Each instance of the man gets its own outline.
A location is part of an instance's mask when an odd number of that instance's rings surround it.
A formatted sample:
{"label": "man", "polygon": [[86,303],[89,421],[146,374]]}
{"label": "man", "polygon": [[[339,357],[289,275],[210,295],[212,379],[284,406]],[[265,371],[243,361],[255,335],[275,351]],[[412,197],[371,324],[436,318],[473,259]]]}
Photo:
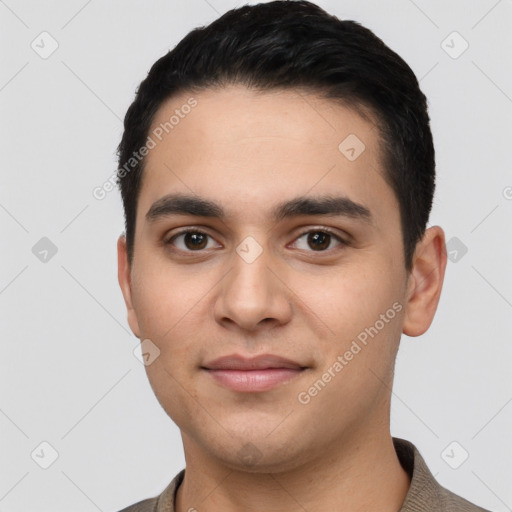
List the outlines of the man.
{"label": "man", "polygon": [[126,233],[118,239],[119,278],[132,331],[141,341],[149,381],[162,407],[181,430],[186,466],[159,495],[124,509],[131,512],[294,511],[484,511],[437,484],[413,443],[390,436],[389,419],[394,366],[401,335],[419,336],[429,328],[438,305],[446,266],[445,236],[440,226],[427,227],[435,186],[434,151],[425,98],[410,67],[370,31],[353,21],[341,21],[309,2],[278,1],[231,10],[209,26],[192,31],[174,49],[154,64],[127,113],[119,154],[119,182],[125,209]]}

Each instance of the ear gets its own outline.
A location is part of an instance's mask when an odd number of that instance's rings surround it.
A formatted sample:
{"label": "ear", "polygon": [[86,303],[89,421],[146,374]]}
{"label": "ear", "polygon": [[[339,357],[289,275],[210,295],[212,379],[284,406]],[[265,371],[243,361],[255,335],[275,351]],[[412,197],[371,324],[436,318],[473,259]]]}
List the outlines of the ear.
{"label": "ear", "polygon": [[133,306],[131,278],[131,270],[128,259],[125,234],[122,234],[118,239],[117,243],[118,265],[118,279],[124,299],[127,310],[127,315],[129,326],[136,337],[140,338],[140,331],[136,314],[136,312]]}
{"label": "ear", "polygon": [[409,276],[406,308],[403,327],[403,333],[413,337],[418,336],[427,331],[433,320],[440,298],[447,261],[447,256],[444,231],[438,226],[434,226],[427,229],[421,241],[417,244],[413,259],[412,269]]}

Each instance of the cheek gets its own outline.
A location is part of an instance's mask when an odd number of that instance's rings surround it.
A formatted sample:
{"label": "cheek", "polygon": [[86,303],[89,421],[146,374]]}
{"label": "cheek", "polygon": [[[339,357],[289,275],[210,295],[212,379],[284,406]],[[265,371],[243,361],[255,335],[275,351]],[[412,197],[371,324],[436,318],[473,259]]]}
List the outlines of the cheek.
{"label": "cheek", "polygon": [[190,329],[194,330],[194,326],[189,326],[205,302],[201,299],[205,298],[211,286],[208,279],[199,279],[185,269],[170,266],[157,261],[149,261],[140,266],[145,269],[141,272],[137,273],[133,283],[134,305],[142,335],[157,340],[165,340],[184,324],[188,324]]}
{"label": "cheek", "polygon": [[399,279],[383,271],[382,267],[373,262],[369,265],[340,269],[331,275],[319,286],[320,279],[312,280],[308,278],[308,286],[303,288],[301,292],[305,301],[328,328],[326,334],[318,337],[318,353],[322,355],[322,373],[330,370],[336,374],[330,393],[326,393],[325,400],[336,402],[338,392],[357,393],[365,389],[369,397],[374,396],[381,387],[381,378],[384,382],[389,380],[400,338],[402,320],[404,308],[401,302]]}
{"label": "cheek", "polygon": [[385,269],[374,261],[370,263],[340,267],[322,275],[303,277],[297,277],[294,286],[299,297],[314,315],[318,316],[327,327],[331,338],[336,337],[343,340],[356,336],[361,330],[372,325],[397,301],[401,299],[400,286],[397,286],[399,280],[393,277],[389,269]]}
{"label": "cheek", "polygon": [[[301,391],[311,395],[311,417],[323,417],[322,410],[336,410],[349,422],[365,414],[379,396],[382,400],[391,382],[393,367],[401,331],[401,324],[404,310],[396,280],[390,275],[386,275],[372,265],[365,272],[362,268],[339,271],[323,281],[323,286],[314,286],[314,281],[308,279],[308,285],[301,288],[301,296],[329,328],[329,337],[318,337],[319,352],[322,356],[322,363],[317,372]],[[359,400],[355,402],[350,398],[356,396]],[[324,389],[322,382],[328,382]]]}
{"label": "cheek", "polygon": [[201,324],[200,320],[206,313],[203,309],[206,302],[202,300],[210,287],[201,279],[192,279],[183,272],[171,271],[170,267],[146,263],[143,268],[151,270],[139,273],[133,283],[134,291],[134,302],[141,331],[141,339],[149,339],[158,347],[159,355],[145,368],[149,382],[161,406],[180,428],[185,427],[191,418],[201,413],[197,398],[196,384],[194,380],[196,367],[199,363],[199,350],[205,343],[202,337],[207,330]]}

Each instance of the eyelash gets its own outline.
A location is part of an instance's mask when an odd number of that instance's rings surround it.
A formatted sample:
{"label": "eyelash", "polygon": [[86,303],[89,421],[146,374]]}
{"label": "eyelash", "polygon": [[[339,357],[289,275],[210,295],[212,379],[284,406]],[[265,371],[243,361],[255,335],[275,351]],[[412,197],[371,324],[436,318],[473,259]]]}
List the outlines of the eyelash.
{"label": "eyelash", "polygon": [[[315,228],[302,232],[296,237],[295,241],[311,233],[324,233],[329,235],[339,242],[339,247],[349,246],[349,244],[337,234],[328,228]],[[189,233],[203,234],[213,239],[212,236],[199,229],[187,228],[175,234],[163,243],[167,246],[173,246],[173,242],[180,236]],[[205,252],[207,249],[191,250],[176,249],[174,246],[173,250],[177,252],[188,254],[201,253]],[[335,248],[326,249],[318,251],[310,250],[306,252],[325,254],[332,252]]]}

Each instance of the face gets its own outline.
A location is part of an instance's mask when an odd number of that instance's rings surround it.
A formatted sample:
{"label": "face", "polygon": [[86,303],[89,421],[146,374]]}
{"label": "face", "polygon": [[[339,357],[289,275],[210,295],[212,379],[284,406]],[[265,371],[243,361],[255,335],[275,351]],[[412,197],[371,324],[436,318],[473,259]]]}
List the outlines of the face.
{"label": "face", "polygon": [[[415,335],[427,329],[435,310],[440,289],[429,277],[418,292],[418,281],[429,269],[425,265],[408,275],[405,270],[398,201],[383,176],[377,127],[352,109],[298,90],[257,93],[240,86],[172,97],[159,109],[150,132],[155,144],[147,156],[138,206],[132,267],[127,265],[125,239],[119,238],[119,279],[126,302],[131,330],[158,356],[146,366],[149,381],[162,407],[181,430],[186,453],[218,461],[232,468],[245,466],[249,471],[274,471],[290,469],[333,453],[333,447],[376,435],[388,426],[390,389],[395,358],[402,331]],[[212,360],[233,354],[248,358],[268,353],[292,361],[297,365],[286,370],[236,371],[211,370]],[[439,244],[429,244],[424,254],[440,254]],[[174,114],[172,129],[161,130]]]}

